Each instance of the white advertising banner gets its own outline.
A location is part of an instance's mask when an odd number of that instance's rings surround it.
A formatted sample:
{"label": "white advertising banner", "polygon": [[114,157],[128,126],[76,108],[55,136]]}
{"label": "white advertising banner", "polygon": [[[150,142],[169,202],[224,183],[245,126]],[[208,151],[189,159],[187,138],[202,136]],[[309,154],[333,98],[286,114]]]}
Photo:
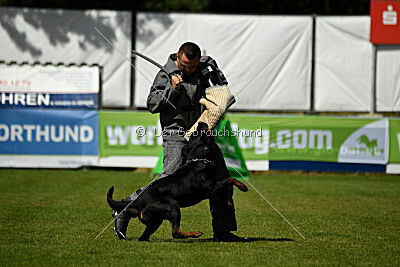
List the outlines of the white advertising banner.
{"label": "white advertising banner", "polygon": [[98,108],[99,82],[99,68],[94,66],[53,66],[49,65],[45,66],[37,65],[14,65],[0,64],[0,107],[34,107],[93,108]]}
{"label": "white advertising banner", "polygon": [[63,63],[64,65],[85,63],[89,65],[96,64],[103,67],[102,79],[102,99],[103,106],[116,107],[125,107],[130,105],[131,66],[121,54],[115,49],[95,30],[96,28],[127,57],[130,58],[131,42],[131,12],[119,11],[91,10],[83,11],[19,8],[0,8],[0,61],[10,62],[14,61],[18,63],[25,62],[31,63],[38,62],[42,64],[49,62],[53,64]]}
{"label": "white advertising banner", "polygon": [[384,112],[396,112],[400,111],[400,46],[399,45],[395,46],[377,46],[377,53],[376,86],[376,107],[377,111]]}
{"label": "white advertising banner", "polygon": [[64,93],[99,93],[99,71],[98,67],[90,66],[54,66],[48,65],[44,66],[38,65],[12,65],[0,64],[0,92],[19,92]]}
{"label": "white advertising banner", "polygon": [[370,24],[370,16],[359,16],[355,17],[316,17],[315,63],[315,98],[315,111],[349,111],[366,112],[372,110],[372,106],[373,66],[374,62],[373,51],[373,45],[369,42]]}
{"label": "white advertising banner", "polygon": [[[230,109],[265,110],[309,110],[310,103],[312,16],[256,16],[234,15],[184,14],[138,13],[136,27],[136,50],[164,65],[169,55],[177,52],[181,44],[187,41],[196,42],[202,50],[203,54],[214,58],[225,75],[229,83],[230,88],[237,101]],[[137,69],[135,73],[135,107],[146,107],[146,99],[155,76],[159,70],[148,62],[140,58],[136,58],[135,65]]]}

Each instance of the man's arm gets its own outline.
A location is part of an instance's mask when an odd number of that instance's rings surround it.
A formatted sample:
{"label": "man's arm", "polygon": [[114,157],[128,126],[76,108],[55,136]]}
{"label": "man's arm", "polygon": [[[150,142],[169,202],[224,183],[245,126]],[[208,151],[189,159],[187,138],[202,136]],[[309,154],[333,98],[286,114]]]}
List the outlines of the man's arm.
{"label": "man's arm", "polygon": [[180,82],[183,81],[179,75],[171,77],[171,83],[166,73],[160,71],[157,75],[153,84],[150,90],[147,100],[147,106],[148,110],[152,113],[158,113],[160,112],[169,105],[173,104],[175,100],[179,93],[180,86]]}

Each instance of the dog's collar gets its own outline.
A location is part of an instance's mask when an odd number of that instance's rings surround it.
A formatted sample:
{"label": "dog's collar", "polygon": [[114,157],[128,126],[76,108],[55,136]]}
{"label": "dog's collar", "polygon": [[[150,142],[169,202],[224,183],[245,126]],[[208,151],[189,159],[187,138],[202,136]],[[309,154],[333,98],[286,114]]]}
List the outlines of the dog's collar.
{"label": "dog's collar", "polygon": [[199,161],[202,161],[206,163],[206,164],[210,164],[215,166],[215,163],[207,159],[192,159],[188,161],[187,162],[187,163]]}

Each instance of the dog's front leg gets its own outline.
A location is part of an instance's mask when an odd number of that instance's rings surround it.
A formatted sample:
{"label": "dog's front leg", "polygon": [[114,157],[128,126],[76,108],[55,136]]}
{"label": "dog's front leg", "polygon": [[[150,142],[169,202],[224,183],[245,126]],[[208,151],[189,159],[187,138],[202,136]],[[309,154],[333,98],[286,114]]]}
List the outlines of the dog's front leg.
{"label": "dog's front leg", "polygon": [[234,178],[231,178],[230,180],[230,184],[231,184],[235,185],[238,189],[244,192],[247,192],[248,190],[248,188],[243,183],[239,181]]}
{"label": "dog's front leg", "polygon": [[236,186],[240,190],[244,192],[248,191],[248,188],[241,182],[232,177],[230,177],[223,180],[217,182],[213,190],[212,195],[216,195],[220,193],[220,191],[223,191],[223,189],[225,186],[232,185]]}

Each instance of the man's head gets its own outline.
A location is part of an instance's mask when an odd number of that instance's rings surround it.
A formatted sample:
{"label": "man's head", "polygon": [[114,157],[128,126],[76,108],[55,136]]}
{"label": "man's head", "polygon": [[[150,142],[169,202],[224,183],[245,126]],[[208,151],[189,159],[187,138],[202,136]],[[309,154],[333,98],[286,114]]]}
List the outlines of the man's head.
{"label": "man's head", "polygon": [[176,63],[178,67],[185,75],[189,75],[193,73],[197,68],[201,55],[201,51],[199,47],[199,46],[194,43],[190,42],[185,42],[187,43],[182,44],[177,54],[177,59]]}

